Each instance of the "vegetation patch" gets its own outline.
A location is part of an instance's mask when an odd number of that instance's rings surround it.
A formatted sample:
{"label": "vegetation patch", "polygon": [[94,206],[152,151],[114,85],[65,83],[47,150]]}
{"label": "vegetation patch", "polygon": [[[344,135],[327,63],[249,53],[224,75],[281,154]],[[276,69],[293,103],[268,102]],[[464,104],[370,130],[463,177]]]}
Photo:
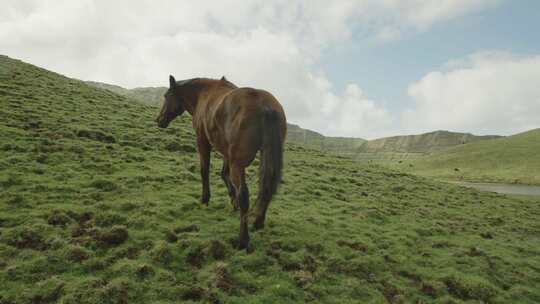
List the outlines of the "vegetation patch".
{"label": "vegetation patch", "polygon": [[28,296],[30,303],[54,303],[61,297],[65,283],[57,278],[54,277],[41,282],[40,282],[29,292]]}
{"label": "vegetation patch", "polygon": [[115,137],[111,135],[109,135],[101,131],[93,130],[77,130],[75,134],[79,137],[87,138],[93,140],[106,143],[115,143],[116,141]]}
{"label": "vegetation patch", "polygon": [[6,242],[6,243],[19,249],[23,249],[44,250],[48,248],[49,244],[45,237],[45,229],[40,225],[35,225],[33,226],[20,226],[7,231],[5,234],[0,235]]}
{"label": "vegetation patch", "polygon": [[480,300],[485,302],[489,302],[497,293],[497,289],[489,282],[482,278],[477,276],[465,275],[453,275],[444,279],[444,283],[445,282],[450,292],[460,298],[466,300],[474,299],[475,300]]}
{"label": "vegetation patch", "polygon": [[189,225],[183,226],[180,226],[174,229],[174,232],[177,233],[195,232],[196,232],[200,230],[198,226],[193,224]]}
{"label": "vegetation patch", "polygon": [[96,180],[91,183],[90,184],[91,187],[107,192],[116,190],[119,188],[117,184],[112,181],[108,180]]}
{"label": "vegetation patch", "polygon": [[71,220],[71,218],[64,212],[59,210],[55,210],[49,215],[47,219],[47,223],[54,226],[58,226],[65,227]]}
{"label": "vegetation patch", "polygon": [[192,145],[181,144],[177,142],[172,142],[165,145],[165,150],[172,152],[180,151],[190,153],[196,152],[196,148]]}
{"label": "vegetation patch", "polygon": [[66,253],[66,258],[70,261],[75,262],[79,262],[79,263],[86,260],[91,256],[91,252],[85,248],[84,247],[75,245],[76,246],[71,246],[67,248]]}
{"label": "vegetation patch", "polygon": [[216,240],[212,240],[208,246],[207,248],[208,254],[211,257],[216,260],[222,260],[226,257],[227,251],[227,246],[223,243],[220,241]]}
{"label": "vegetation patch", "polygon": [[128,239],[128,230],[123,226],[115,226],[109,229],[105,229],[97,230],[95,237],[96,241],[102,246],[116,246],[121,244]]}

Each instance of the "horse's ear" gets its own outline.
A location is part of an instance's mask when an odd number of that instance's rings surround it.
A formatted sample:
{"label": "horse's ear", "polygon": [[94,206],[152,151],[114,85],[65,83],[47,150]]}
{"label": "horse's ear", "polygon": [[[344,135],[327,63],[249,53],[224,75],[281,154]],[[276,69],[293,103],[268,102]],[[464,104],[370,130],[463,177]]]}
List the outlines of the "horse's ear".
{"label": "horse's ear", "polygon": [[224,77],[226,76],[222,76],[221,81],[226,81],[228,80]]}
{"label": "horse's ear", "polygon": [[170,84],[170,88],[172,89],[175,88],[176,84],[176,80],[175,79],[171,74],[169,77]]}

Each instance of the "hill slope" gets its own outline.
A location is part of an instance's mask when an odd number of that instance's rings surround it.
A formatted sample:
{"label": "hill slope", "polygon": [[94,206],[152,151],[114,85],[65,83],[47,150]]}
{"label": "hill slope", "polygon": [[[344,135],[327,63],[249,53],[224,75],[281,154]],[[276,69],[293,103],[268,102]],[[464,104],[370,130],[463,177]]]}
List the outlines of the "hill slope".
{"label": "hill slope", "polygon": [[413,168],[406,163],[402,164],[406,171],[439,178],[462,179],[472,181],[519,183],[540,184],[540,128],[526,132],[504,138],[485,141],[481,141],[454,147],[412,161]]}
{"label": "hill slope", "polygon": [[[288,132],[287,141],[300,144],[308,148],[318,149],[322,151],[343,154],[354,154],[357,149],[365,140],[360,138],[328,137],[314,131],[302,128],[294,124],[288,124]],[[126,89],[119,86],[98,82],[88,81],[85,83],[99,88],[106,89],[119,94],[149,105],[160,106],[163,101],[163,96],[167,89],[166,87],[143,87],[131,89]]]}
{"label": "hill slope", "polygon": [[[154,120],[157,110],[126,98],[6,57],[0,58],[0,303],[175,303],[179,301],[225,303],[384,303],[420,302],[459,303],[463,301],[536,303],[540,301],[540,250],[539,201],[508,198],[449,185],[288,144],[283,185],[270,206],[266,230],[251,234],[255,252],[247,254],[232,247],[238,228],[238,214],[231,211],[226,192],[218,174],[221,165],[218,157],[213,156],[211,177],[212,197],[209,207],[199,205],[198,157],[193,148],[193,134],[187,116],[174,122],[168,130],[157,129]],[[248,179],[253,199],[256,194],[256,167],[249,167]]]}
{"label": "hill slope", "polygon": [[338,137],[329,137],[308,129],[304,129],[294,124],[288,124],[287,139],[290,142],[300,144],[305,147],[331,153],[343,155],[354,155],[355,151],[366,141],[360,138]]}
{"label": "hill slope", "polygon": [[499,138],[501,136],[477,136],[467,133],[461,133],[445,131],[436,131],[417,135],[397,136],[389,137],[366,141],[359,149],[359,152],[366,153],[379,153],[384,152],[407,153],[427,153],[436,151],[453,146],[484,140]]}
{"label": "hill slope", "polygon": [[161,106],[163,100],[163,96],[168,89],[165,87],[143,87],[131,89],[128,89],[115,85],[108,84],[100,82],[90,81],[86,81],[86,83],[92,86],[103,89],[109,90],[115,93],[128,97],[132,99],[148,105]]}

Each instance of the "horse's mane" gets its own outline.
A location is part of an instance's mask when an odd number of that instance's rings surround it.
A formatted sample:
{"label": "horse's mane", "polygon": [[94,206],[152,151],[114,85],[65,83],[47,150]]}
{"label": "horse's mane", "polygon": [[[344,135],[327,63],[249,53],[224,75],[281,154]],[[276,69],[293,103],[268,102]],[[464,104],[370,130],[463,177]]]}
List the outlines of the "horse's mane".
{"label": "horse's mane", "polygon": [[225,78],[223,80],[217,79],[206,78],[196,77],[198,78],[194,78],[182,80],[176,82],[177,86],[180,86],[192,83],[192,82],[200,80],[223,81],[224,82],[226,86],[230,87],[235,89],[239,87]]}
{"label": "horse's mane", "polygon": [[177,81],[176,84],[177,86],[181,86],[187,84],[188,84],[195,80],[202,79],[200,78],[190,78],[192,79],[188,79]]}
{"label": "horse's mane", "polygon": [[233,88],[236,89],[239,87],[237,86],[236,85],[225,78],[224,81],[227,85],[228,86]]}

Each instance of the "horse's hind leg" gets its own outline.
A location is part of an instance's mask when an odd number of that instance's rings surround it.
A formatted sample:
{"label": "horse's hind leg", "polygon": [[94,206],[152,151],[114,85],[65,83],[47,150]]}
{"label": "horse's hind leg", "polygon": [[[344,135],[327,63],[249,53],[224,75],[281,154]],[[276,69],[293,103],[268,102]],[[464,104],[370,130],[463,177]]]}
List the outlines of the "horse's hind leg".
{"label": "horse's hind leg", "polygon": [[238,242],[239,249],[248,249],[249,243],[248,222],[249,200],[249,194],[247,186],[245,182],[245,176],[244,167],[233,163],[230,167],[230,175],[231,181],[235,189],[236,197],[236,202],[240,209],[240,221],[239,244]]}
{"label": "horse's hind leg", "polygon": [[235,199],[235,191],[234,187],[230,181],[229,172],[230,171],[228,161],[225,159],[223,163],[222,171],[221,172],[221,176],[228,190],[228,193],[231,200],[231,204],[236,212],[237,209],[238,211],[238,206]]}
{"label": "horse's hind leg", "polygon": [[255,220],[253,223],[253,229],[255,230],[259,230],[263,228],[264,228],[264,226],[266,214],[271,198],[263,197],[265,196],[261,194],[261,190],[260,189],[259,194],[257,199],[255,215]]}

